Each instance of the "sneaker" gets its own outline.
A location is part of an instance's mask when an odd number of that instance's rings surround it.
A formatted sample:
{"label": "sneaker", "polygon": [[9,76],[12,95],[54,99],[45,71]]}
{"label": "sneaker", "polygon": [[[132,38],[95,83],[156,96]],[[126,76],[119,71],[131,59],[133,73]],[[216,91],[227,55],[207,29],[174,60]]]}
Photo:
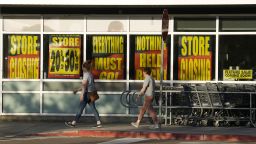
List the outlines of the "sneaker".
{"label": "sneaker", "polygon": [[100,124],[96,124],[98,125],[93,126],[93,128],[102,128],[102,125]]}
{"label": "sneaker", "polygon": [[101,128],[103,126],[101,124],[97,124],[96,126],[97,128]]}
{"label": "sneaker", "polygon": [[135,122],[132,122],[131,125],[137,128],[140,126]]}
{"label": "sneaker", "polygon": [[94,127],[99,128],[101,128],[102,127],[101,122],[102,121],[98,120],[96,126]]}
{"label": "sneaker", "polygon": [[152,126],[151,125],[150,129],[159,129],[160,128],[159,124],[156,124]]}
{"label": "sneaker", "polygon": [[65,122],[65,125],[68,127],[75,127],[74,123],[73,125],[71,121],[68,122]]}

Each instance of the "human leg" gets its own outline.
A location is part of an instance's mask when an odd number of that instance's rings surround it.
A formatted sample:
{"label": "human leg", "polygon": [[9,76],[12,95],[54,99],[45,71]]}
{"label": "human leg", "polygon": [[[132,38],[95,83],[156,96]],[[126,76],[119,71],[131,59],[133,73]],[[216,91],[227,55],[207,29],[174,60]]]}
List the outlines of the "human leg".
{"label": "human leg", "polygon": [[134,127],[139,127],[139,125],[145,113],[151,104],[153,99],[153,97],[147,96],[145,96],[144,103],[140,110],[137,121],[134,123],[135,122],[131,123]]}
{"label": "human leg", "polygon": [[153,129],[154,127],[154,129],[159,128],[159,121],[158,121],[156,112],[153,108],[152,104],[151,104],[148,109],[148,111],[154,123]]}
{"label": "human leg", "polygon": [[65,125],[71,127],[75,127],[76,124],[79,120],[85,107],[86,107],[88,99],[87,101],[87,94],[85,94],[87,93],[83,94],[83,101],[80,101],[77,113],[76,114],[75,119],[73,121],[65,122]]}
{"label": "human leg", "polygon": [[81,116],[83,111],[87,104],[87,102],[85,101],[81,101],[83,102],[80,102],[79,108],[76,114],[74,121],[78,122]]}
{"label": "human leg", "polygon": [[100,119],[99,114],[96,108],[95,103],[96,102],[92,102],[90,103],[89,104],[89,105],[94,115],[97,122],[96,128],[97,127],[102,127]]}
{"label": "human leg", "polygon": [[150,105],[152,100],[151,99],[150,97],[146,96],[145,97],[144,103],[141,109],[140,108],[140,112],[138,116],[138,120],[141,121],[145,113],[148,109]]}
{"label": "human leg", "polygon": [[148,109],[148,111],[152,119],[155,124],[158,123],[158,119],[157,118],[156,112],[153,107],[151,103]]}

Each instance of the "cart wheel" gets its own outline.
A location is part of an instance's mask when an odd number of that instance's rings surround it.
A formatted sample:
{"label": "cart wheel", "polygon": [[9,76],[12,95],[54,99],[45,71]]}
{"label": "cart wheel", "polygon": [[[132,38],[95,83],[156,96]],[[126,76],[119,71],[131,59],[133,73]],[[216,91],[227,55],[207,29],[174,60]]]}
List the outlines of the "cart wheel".
{"label": "cart wheel", "polygon": [[183,124],[184,126],[188,125],[188,120],[186,119],[183,120]]}
{"label": "cart wheel", "polygon": [[176,125],[178,124],[176,123],[178,123],[176,118],[173,119],[173,124]]}
{"label": "cart wheel", "polygon": [[236,120],[235,123],[236,126],[240,126],[240,121],[238,120]]}
{"label": "cart wheel", "polygon": [[251,123],[252,127],[256,128],[256,123]]}
{"label": "cart wheel", "polygon": [[199,122],[198,120],[195,124],[196,127],[200,126],[201,124],[200,120]]}
{"label": "cart wheel", "polygon": [[208,120],[201,120],[202,127],[203,126],[207,126],[208,124]]}
{"label": "cart wheel", "polygon": [[191,125],[195,127],[200,125],[200,121],[196,120],[193,120],[191,124]]}
{"label": "cart wheel", "polygon": [[220,125],[219,121],[214,121],[213,124],[214,127],[219,127],[219,123]]}
{"label": "cart wheel", "polygon": [[230,126],[230,125],[229,121],[224,121],[224,126],[228,126],[226,127]]}
{"label": "cart wheel", "polygon": [[248,122],[247,122],[245,126],[247,127],[251,127],[252,126],[250,121]]}
{"label": "cart wheel", "polygon": [[187,123],[187,125],[193,126],[193,122],[194,124],[193,120],[189,119]]}

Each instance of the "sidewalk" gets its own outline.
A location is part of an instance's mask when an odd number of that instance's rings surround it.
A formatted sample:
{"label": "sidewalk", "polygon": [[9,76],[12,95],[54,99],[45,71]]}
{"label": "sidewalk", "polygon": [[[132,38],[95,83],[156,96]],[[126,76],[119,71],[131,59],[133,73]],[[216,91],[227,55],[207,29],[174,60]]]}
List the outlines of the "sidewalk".
{"label": "sidewalk", "polygon": [[162,125],[161,129],[154,130],[150,129],[150,125],[146,124],[144,125],[142,124],[140,128],[135,128],[128,124],[121,123],[117,124],[104,124],[102,128],[92,128],[92,124],[79,123],[76,128],[72,128],[66,127],[63,122],[37,122],[31,121],[23,122],[19,121],[15,122],[10,122],[0,121],[0,139],[14,138],[19,137],[44,136],[71,136],[94,137],[116,137],[114,138],[129,137],[159,139],[185,140],[192,141],[202,140],[207,141],[215,141],[238,142],[256,142],[256,128],[238,127],[201,127],[179,126],[168,126]]}

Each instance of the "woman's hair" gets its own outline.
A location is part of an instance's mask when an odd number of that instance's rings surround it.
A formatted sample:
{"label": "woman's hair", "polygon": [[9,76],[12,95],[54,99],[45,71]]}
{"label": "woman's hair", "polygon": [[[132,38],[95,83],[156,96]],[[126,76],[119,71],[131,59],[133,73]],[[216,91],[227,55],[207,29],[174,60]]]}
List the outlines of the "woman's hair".
{"label": "woman's hair", "polygon": [[145,67],[144,70],[145,73],[149,75],[151,74],[151,68],[147,67]]}
{"label": "woman's hair", "polygon": [[89,71],[91,68],[92,61],[90,60],[85,61],[82,65],[82,67]]}

